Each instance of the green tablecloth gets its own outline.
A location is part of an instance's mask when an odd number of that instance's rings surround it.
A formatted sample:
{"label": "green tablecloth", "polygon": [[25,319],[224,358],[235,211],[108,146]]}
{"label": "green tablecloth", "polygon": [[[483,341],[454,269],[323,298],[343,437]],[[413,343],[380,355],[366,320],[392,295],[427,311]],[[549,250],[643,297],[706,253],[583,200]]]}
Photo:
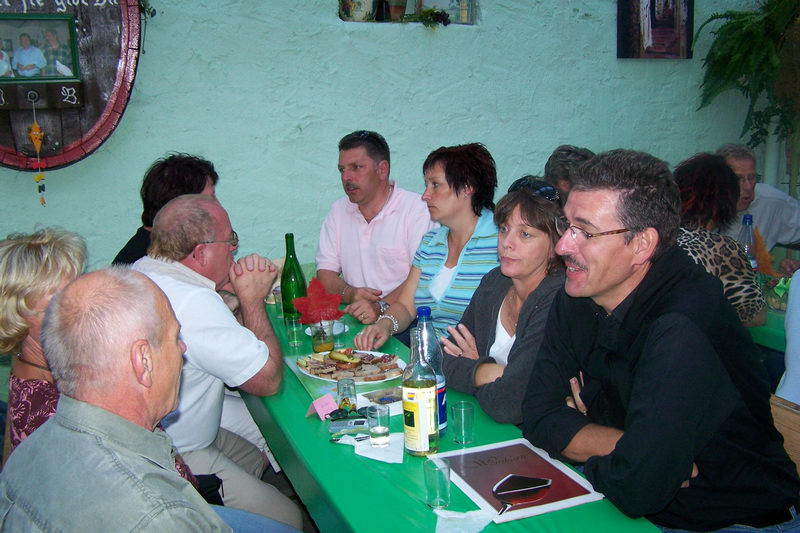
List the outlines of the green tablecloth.
{"label": "green tablecloth", "polygon": [[[304,417],[312,399],[293,372],[286,369],[281,390],[276,396],[261,398],[242,393],[243,398],[269,444],[271,449],[322,532],[434,532],[437,516],[423,503],[424,489],[421,466],[424,459],[405,455],[403,464],[387,464],[355,455],[352,446],[330,443],[327,425],[316,416]],[[483,531],[564,533],[590,531],[599,533],[656,532],[656,528],[647,520],[627,518],[608,501],[604,500],[543,515],[501,524],[491,524]],[[482,411],[473,397],[448,390],[448,402],[463,400],[472,402],[476,407],[475,446],[522,437],[517,426],[496,423]],[[471,500],[453,484],[450,510],[463,512],[478,509]],[[286,354],[295,355],[310,352],[310,339],[300,348],[288,349],[284,329],[279,326],[276,330]],[[407,359],[408,349],[393,338],[382,349]],[[361,327],[350,317],[346,317],[351,330],[345,335],[348,346],[352,346],[352,337]],[[450,436],[445,435],[440,452],[457,449]],[[391,432],[403,431],[401,417],[395,415],[391,421]],[[267,307],[275,325],[273,306]]]}
{"label": "green tablecloth", "polygon": [[751,335],[755,343],[781,352],[785,352],[786,346],[785,330],[784,325],[785,313],[781,311],[776,311],[770,308],[767,313],[767,322],[762,326],[750,328]]}

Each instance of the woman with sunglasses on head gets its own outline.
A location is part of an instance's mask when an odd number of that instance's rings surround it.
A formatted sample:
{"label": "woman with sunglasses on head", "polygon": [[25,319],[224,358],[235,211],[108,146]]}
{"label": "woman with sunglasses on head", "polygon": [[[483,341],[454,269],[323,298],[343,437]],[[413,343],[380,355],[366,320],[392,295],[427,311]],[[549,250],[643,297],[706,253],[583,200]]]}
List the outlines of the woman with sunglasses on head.
{"label": "woman with sunglasses on head", "polygon": [[423,165],[425,188],[422,198],[426,203],[432,219],[442,226],[424,235],[415,255],[409,275],[403,283],[392,293],[398,295],[392,305],[385,309],[374,324],[366,328],[354,338],[357,349],[372,350],[382,346],[389,337],[408,328],[416,317],[416,306],[427,306],[431,308],[434,327],[441,332],[458,323],[482,277],[497,265],[497,229],[493,221],[494,193],[497,183],[495,163],[487,149],[478,143],[439,148],[429,155]]}
{"label": "woman with sunglasses on head", "polygon": [[529,376],[541,343],[550,305],[556,293],[564,284],[563,264],[554,250],[559,237],[557,225],[560,217],[559,194],[551,185],[532,176],[526,176],[516,181],[496,206],[494,219],[499,231],[497,251],[501,265],[484,276],[458,326],[448,328],[449,338],[442,340],[444,350],[443,369],[449,387],[475,396],[486,413],[498,422],[518,424],[522,422],[521,407]]}

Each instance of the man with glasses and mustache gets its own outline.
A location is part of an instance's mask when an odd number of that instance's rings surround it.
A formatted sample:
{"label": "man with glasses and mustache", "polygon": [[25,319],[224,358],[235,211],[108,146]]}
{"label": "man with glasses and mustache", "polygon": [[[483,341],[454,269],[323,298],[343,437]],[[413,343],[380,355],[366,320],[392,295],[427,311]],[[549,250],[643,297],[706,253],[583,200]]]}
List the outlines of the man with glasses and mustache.
{"label": "man with glasses and mustache", "polygon": [[[178,408],[163,419],[162,424],[185,461],[196,474],[216,474],[222,481],[223,502],[228,506],[260,514],[300,529],[303,525],[300,509],[276,488],[259,480],[267,465],[266,458],[258,448],[240,436],[220,427],[225,386],[236,387],[255,395],[268,396],[277,393],[282,379],[283,361],[278,340],[265,311],[264,300],[271,288],[278,269],[269,260],[254,254],[234,261],[233,255],[240,242],[226,211],[213,196],[199,194],[179,196],[167,203],[155,216],[148,255],[134,263],[133,267],[153,280],[166,294],[181,325],[181,336],[186,345]],[[238,322],[217,291],[229,282],[238,296],[242,323]]]}
{"label": "man with glasses and mustache", "polygon": [[[722,228],[724,234],[736,239],[740,233],[743,214],[753,215],[753,226],[763,238],[765,247],[768,252],[777,244],[791,244],[800,241],[800,202],[777,188],[761,182],[760,177],[756,172],[756,162],[754,153],[748,147],[735,144],[726,144],[719,148],[716,153],[725,158],[727,164],[740,179],[740,196],[737,204],[738,220],[726,228]],[[799,261],[792,270],[800,266]]]}
{"label": "man with glasses and mustache", "polygon": [[794,518],[800,484],[795,466],[785,453],[781,437],[771,421],[768,381],[758,359],[758,350],[723,293],[720,282],[693,261],[675,244],[680,221],[678,189],[666,164],[645,153],[617,150],[598,155],[579,166],[573,176],[574,184],[564,210],[556,252],[565,259],[566,279],[564,290],[556,295],[523,405],[524,436],[559,459],[581,464],[589,481],[629,517],[645,516],[664,530],[725,531],[736,523],[762,529],[777,524],[800,526],[800,519]]}

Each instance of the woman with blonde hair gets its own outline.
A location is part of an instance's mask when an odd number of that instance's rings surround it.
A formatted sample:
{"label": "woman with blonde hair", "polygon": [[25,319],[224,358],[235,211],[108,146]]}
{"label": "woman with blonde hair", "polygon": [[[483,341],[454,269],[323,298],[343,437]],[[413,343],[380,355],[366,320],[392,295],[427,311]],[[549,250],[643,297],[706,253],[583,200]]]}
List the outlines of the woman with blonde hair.
{"label": "woman with blonde hair", "polygon": [[13,354],[9,388],[8,416],[12,449],[16,446],[53,414],[59,395],[40,344],[40,333],[45,311],[51,297],[84,271],[87,245],[79,235],[59,228],[44,228],[29,234],[12,234],[0,242],[0,353]]}

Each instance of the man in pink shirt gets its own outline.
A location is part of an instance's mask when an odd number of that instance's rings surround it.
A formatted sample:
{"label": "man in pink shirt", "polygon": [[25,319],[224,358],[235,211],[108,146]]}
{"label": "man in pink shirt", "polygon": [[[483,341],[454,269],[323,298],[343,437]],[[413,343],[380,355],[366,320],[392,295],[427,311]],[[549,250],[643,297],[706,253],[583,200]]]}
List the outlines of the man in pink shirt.
{"label": "man in pink shirt", "polygon": [[344,303],[348,303],[347,312],[366,324],[372,323],[394,300],[393,292],[407,277],[414,254],[423,235],[437,225],[431,221],[427,207],[418,194],[402,189],[389,179],[390,167],[390,152],[385,139],[377,133],[363,130],[346,135],[339,143],[339,156],[338,167],[346,197],[341,198],[334,203],[323,224],[316,258],[317,276],[329,293],[342,294]]}

